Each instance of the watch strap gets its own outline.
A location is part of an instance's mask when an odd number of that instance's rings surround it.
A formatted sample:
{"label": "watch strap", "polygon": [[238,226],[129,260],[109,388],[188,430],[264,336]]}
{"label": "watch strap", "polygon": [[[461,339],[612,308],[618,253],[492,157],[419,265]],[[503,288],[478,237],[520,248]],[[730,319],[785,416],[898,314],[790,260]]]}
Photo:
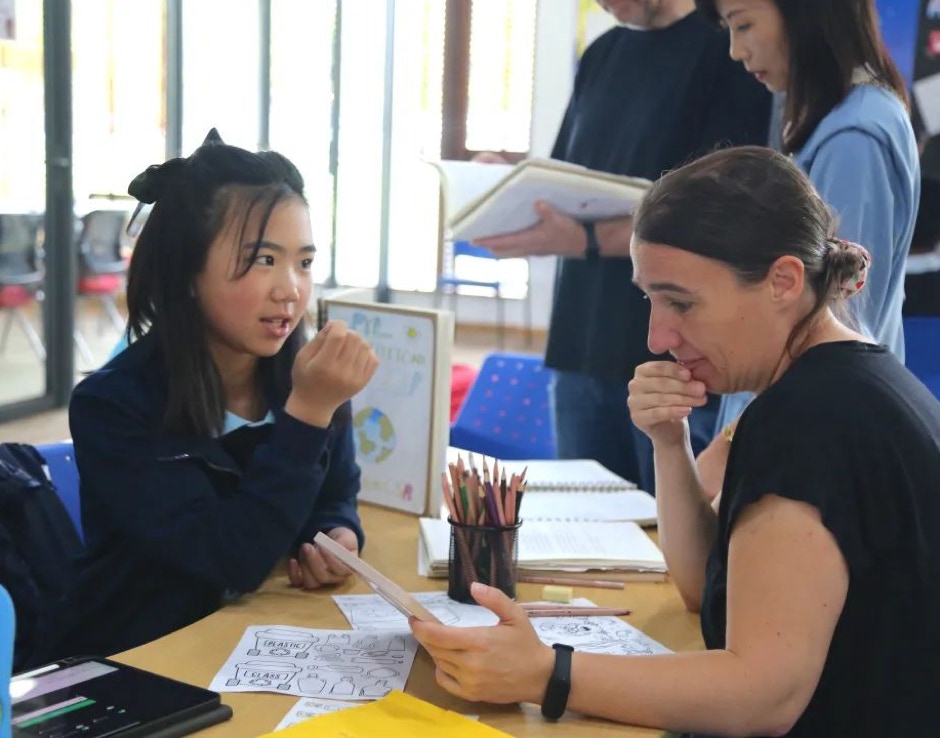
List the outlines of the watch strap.
{"label": "watch strap", "polygon": [[541,713],[544,718],[551,721],[557,721],[565,712],[570,691],[571,681],[571,668],[573,647],[562,643],[556,643],[552,646],[555,651],[555,659],[554,668],[548,682],[541,706]]}
{"label": "watch strap", "polygon": [[586,236],[586,246],[584,254],[585,261],[597,261],[600,257],[600,248],[596,233],[595,223],[591,222],[587,222],[583,224]]}

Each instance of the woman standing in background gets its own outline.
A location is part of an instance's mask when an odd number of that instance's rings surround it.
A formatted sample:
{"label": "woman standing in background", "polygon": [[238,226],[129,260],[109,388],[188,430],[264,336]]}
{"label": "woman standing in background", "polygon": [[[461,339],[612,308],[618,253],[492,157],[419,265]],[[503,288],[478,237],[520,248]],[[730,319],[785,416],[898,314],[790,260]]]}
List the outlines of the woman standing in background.
{"label": "woman standing in background", "polygon": [[[919,198],[920,181],[917,145],[911,122],[906,87],[882,39],[873,0],[697,0],[697,6],[706,16],[730,29],[730,54],[771,91],[786,93],[783,126],[783,149],[803,169],[838,220],[838,237],[867,246],[874,260],[865,293],[850,307],[860,332],[889,347],[900,360],[904,360],[902,312],[906,260],[913,233]],[[706,491],[713,496],[720,490],[734,425],[752,395],[738,394],[723,396],[717,426],[721,431],[699,458],[699,468]]]}

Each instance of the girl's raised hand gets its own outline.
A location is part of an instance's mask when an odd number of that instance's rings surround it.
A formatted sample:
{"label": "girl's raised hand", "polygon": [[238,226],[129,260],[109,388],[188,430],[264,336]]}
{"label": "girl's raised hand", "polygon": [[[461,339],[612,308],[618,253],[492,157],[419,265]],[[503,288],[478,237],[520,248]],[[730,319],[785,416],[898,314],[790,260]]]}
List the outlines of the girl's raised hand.
{"label": "girl's raised hand", "polygon": [[707,402],[706,386],[702,382],[692,379],[691,372],[680,364],[669,361],[655,361],[640,365],[628,386],[628,405],[634,425],[649,436],[654,443],[670,444],[683,442],[685,435],[685,422],[693,408],[704,406]]}
{"label": "girl's raised hand", "polygon": [[319,427],[326,427],[337,408],[361,390],[370,380],[378,365],[378,358],[367,342],[357,333],[349,329],[344,321],[330,321],[300,350],[295,359],[292,371],[292,390],[285,406],[285,411],[300,420]]}

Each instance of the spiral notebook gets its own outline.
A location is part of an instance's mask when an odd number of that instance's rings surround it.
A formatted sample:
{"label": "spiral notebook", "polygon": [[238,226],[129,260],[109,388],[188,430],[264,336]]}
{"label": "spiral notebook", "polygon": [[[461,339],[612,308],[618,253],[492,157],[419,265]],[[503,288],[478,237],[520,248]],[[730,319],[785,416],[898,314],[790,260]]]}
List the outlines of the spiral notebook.
{"label": "spiral notebook", "polygon": [[609,492],[572,490],[562,492],[529,490],[524,494],[519,513],[520,519],[532,521],[605,522],[620,522],[629,521],[642,526],[653,526],[657,521],[655,498],[641,490],[613,491]]}
{"label": "spiral notebook", "polygon": [[514,166],[452,161],[429,162],[440,171],[448,226],[454,240],[471,240],[520,231],[536,224],[540,220],[534,208],[536,201],[544,201],[561,213],[582,221],[595,221],[631,215],[648,189],[650,181],[603,172],[567,162],[549,159],[528,158]]}
{"label": "spiral notebook", "polygon": [[539,491],[572,491],[576,492],[589,491],[611,491],[636,490],[636,484],[622,478],[593,459],[551,459],[549,460],[526,460],[505,462],[506,472],[526,470],[526,492]]}
{"label": "spiral notebook", "polygon": [[[508,474],[526,472],[527,491],[617,491],[638,489],[636,484],[621,477],[593,459],[557,459],[503,460],[498,461]],[[455,463],[461,456],[466,464],[471,453],[479,461],[485,458],[489,462],[492,458],[478,453],[474,453],[449,445],[446,452],[447,463]]]}
{"label": "spiral notebook", "polygon": [[526,479],[526,493],[521,504],[520,517],[529,520],[558,520],[582,522],[609,522],[632,521],[640,525],[655,525],[657,517],[655,499],[647,492],[637,489],[636,485],[612,472],[595,460],[579,459],[575,460],[542,460],[506,462],[507,472],[519,465],[527,466]]}
{"label": "spiral notebook", "polygon": [[[505,461],[501,463],[507,474],[526,472],[526,491],[520,507],[520,519],[536,521],[607,522],[631,521],[643,526],[655,525],[657,517],[655,498],[594,460],[588,459],[560,460],[562,459]],[[467,453],[451,447],[448,451],[448,461],[455,461],[459,452],[466,461]],[[441,517],[447,519],[446,508],[442,508]]]}

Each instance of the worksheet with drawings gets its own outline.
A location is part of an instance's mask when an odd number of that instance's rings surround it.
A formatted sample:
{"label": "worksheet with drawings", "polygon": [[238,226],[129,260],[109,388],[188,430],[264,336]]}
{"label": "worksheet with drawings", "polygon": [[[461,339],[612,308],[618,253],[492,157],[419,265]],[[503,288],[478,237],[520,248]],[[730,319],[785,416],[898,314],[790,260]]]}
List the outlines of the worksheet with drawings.
{"label": "worksheet with drawings", "polygon": [[220,692],[239,692],[262,691],[324,699],[355,701],[378,699],[394,689],[404,690],[417,649],[417,643],[408,630],[402,630],[360,633],[348,630],[320,630],[280,625],[255,625],[247,628],[232,653],[212,681],[210,689]]}
{"label": "worksheet with drawings", "polygon": [[350,702],[338,700],[329,700],[310,698],[300,698],[277,726],[273,729],[277,731],[316,716],[356,706],[361,703]]}
{"label": "worksheet with drawings", "polygon": [[[613,615],[532,618],[531,622],[539,638],[546,644],[563,643],[573,646],[576,650],[598,653],[622,655],[648,655],[670,653],[670,650],[624,620]],[[374,628],[394,628],[407,622],[401,614],[377,595],[333,595],[334,600],[354,629],[368,631]],[[458,603],[451,600],[442,592],[413,593],[414,597],[446,624],[458,627],[473,627],[495,625],[499,619],[491,612],[481,606]],[[594,606],[594,602],[586,598],[574,598],[570,604],[574,606]]]}

